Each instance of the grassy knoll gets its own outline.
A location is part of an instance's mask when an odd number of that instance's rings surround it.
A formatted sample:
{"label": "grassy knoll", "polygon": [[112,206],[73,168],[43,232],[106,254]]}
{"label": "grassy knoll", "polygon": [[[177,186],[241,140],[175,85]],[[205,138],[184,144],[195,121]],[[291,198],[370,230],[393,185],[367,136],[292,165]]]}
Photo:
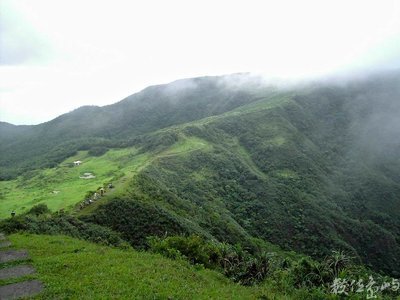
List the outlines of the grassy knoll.
{"label": "grassy knoll", "polygon": [[37,299],[166,299],[258,299],[267,292],[263,287],[244,287],[233,283],[217,272],[194,267],[183,261],[173,261],[159,255],[131,250],[123,250],[102,246],[63,236],[22,235],[16,234],[9,237],[16,248],[28,248],[34,266],[37,270],[36,277],[43,281],[46,287],[45,292],[37,297]]}
{"label": "grassy knoll", "polygon": [[[93,157],[88,155],[86,151],[81,151],[76,155],[66,160],[54,168],[28,172],[14,180],[0,182],[0,200],[1,204],[0,209],[0,218],[7,218],[13,209],[18,213],[24,212],[36,204],[44,203],[52,210],[58,210],[64,208],[71,208],[78,202],[83,200],[87,191],[94,191],[105,184],[127,175],[132,176],[147,160],[147,156],[142,154],[137,154],[137,150],[133,148],[112,150],[100,157]],[[85,173],[92,173],[96,178],[84,179],[80,178]],[[81,160],[83,163],[79,166],[73,166],[74,160]]]}
{"label": "grassy knoll", "polygon": [[[98,157],[89,156],[87,151],[80,151],[74,156],[67,159],[54,168],[28,172],[14,180],[6,181],[0,181],[0,219],[8,217],[13,209],[18,213],[22,213],[37,204],[44,203],[52,210],[69,209],[84,198],[87,192],[96,190],[108,182],[113,182],[116,188],[113,192],[114,196],[125,191],[125,185],[132,177],[153,161],[160,158],[188,153],[200,149],[206,150],[212,147],[207,142],[195,137],[187,137],[182,135],[179,140],[168,149],[150,157],[150,153],[139,153],[136,148],[114,149]],[[92,173],[96,178],[82,179],[83,173]],[[79,166],[73,166],[73,161],[80,160],[84,162]]]}

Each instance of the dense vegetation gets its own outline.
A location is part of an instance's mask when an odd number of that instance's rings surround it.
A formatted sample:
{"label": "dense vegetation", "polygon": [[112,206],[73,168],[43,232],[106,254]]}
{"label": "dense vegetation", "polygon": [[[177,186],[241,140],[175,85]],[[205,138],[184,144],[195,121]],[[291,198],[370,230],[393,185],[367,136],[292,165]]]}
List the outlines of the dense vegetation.
{"label": "dense vegetation", "polygon": [[[72,298],[89,299],[114,298],[122,299],[161,298],[185,299],[189,298],[202,299],[342,299],[333,292],[331,281],[339,273],[350,281],[362,279],[366,285],[370,280],[371,273],[362,268],[353,265],[350,259],[342,253],[334,253],[319,263],[305,257],[283,259],[275,253],[267,253],[262,257],[252,257],[236,247],[206,242],[197,236],[184,237],[171,237],[164,240],[152,240],[152,252],[162,253],[175,261],[156,254],[135,251],[131,249],[121,249],[98,245],[60,235],[49,236],[26,234],[9,236],[16,248],[28,248],[31,256],[30,262],[37,270],[36,274],[16,279],[0,280],[1,285],[29,279],[37,278],[46,283],[46,290],[34,299]],[[392,290],[392,279],[374,275],[373,290],[364,289],[360,292],[347,290],[350,299],[364,299],[368,296],[377,296],[381,299],[393,299],[398,294]],[[254,284],[256,279],[261,279],[264,275],[263,281],[251,286],[240,286],[231,280],[246,284]],[[390,286],[382,291],[374,290],[386,282]],[[221,271],[225,272],[232,280],[223,277]],[[0,269],[9,265],[0,263]],[[221,264],[212,266],[209,262]],[[209,270],[209,266],[219,271]]]}
{"label": "dense vegetation", "polygon": [[[15,126],[5,123],[0,123],[0,138],[2,142],[0,146],[0,179],[10,179],[28,170],[47,167],[53,167],[65,159],[73,155],[80,150],[90,150],[97,153],[99,148],[124,146],[139,140],[138,135],[151,132],[158,129],[195,120],[225,112],[252,101],[261,88],[259,84],[241,85],[241,88],[229,86],[225,83],[233,77],[207,77],[182,80],[166,85],[150,87],[113,105],[102,107],[89,106],[80,108],[46,123],[35,126]],[[242,77],[237,75],[237,81]]]}
{"label": "dense vegetation", "polygon": [[56,235],[62,234],[106,245],[114,246],[122,248],[129,248],[129,244],[122,239],[118,233],[114,232],[108,228],[93,224],[84,222],[68,214],[58,212],[54,213],[50,212],[46,205],[40,204],[35,206],[26,213],[3,221],[0,225],[0,231],[7,233],[11,233],[23,231],[35,234],[43,234]]}
{"label": "dense vegetation", "polygon": [[256,299],[267,294],[266,289],[260,287],[248,288],[235,284],[216,272],[192,266],[184,261],[172,261],[159,255],[129,250],[124,250],[101,246],[64,236],[13,235],[9,238],[17,248],[28,248],[32,259],[30,263],[34,265],[38,274],[33,276],[46,283],[46,287],[43,293],[39,295],[34,299],[175,299]]}
{"label": "dense vegetation", "polygon": [[[346,82],[321,82],[288,88],[272,88],[245,75],[217,78],[211,77],[180,81],[168,85],[151,87],[112,106],[82,108],[47,123],[31,127],[0,124],[1,152],[5,154],[0,159],[2,185],[14,187],[0,197],[8,202],[30,179],[26,170],[35,170],[35,177],[60,169],[60,164],[83,155],[93,162],[91,171],[104,170],[101,184],[113,180],[117,189],[101,201],[82,210],[70,210],[74,215],[50,215],[46,217],[29,217],[31,228],[18,228],[17,218],[7,225],[10,230],[24,229],[34,233],[60,233],[93,240],[88,232],[93,232],[105,241],[113,237],[129,242],[133,247],[151,250],[173,258],[183,257],[221,272],[236,281],[246,285],[275,279],[281,286],[290,277],[288,286],[302,288],[309,283],[301,283],[305,276],[313,283],[306,288],[318,289],[336,276],[347,277],[378,273],[396,277],[400,276],[400,158],[400,72],[394,72]],[[356,271],[334,271],[326,269],[333,250],[353,257],[351,266],[365,264]],[[296,258],[285,266],[284,260],[271,262],[263,253],[281,252],[286,259],[290,250],[314,258]],[[227,255],[222,245],[228,245],[237,265],[229,272],[221,263]],[[68,204],[82,201],[85,194],[94,190],[83,184]],[[203,258],[198,256],[195,249],[202,249]],[[52,204],[51,200],[41,199],[41,203]],[[37,169],[58,166],[49,170]],[[188,251],[192,244],[195,253]],[[69,223],[83,230],[71,228]],[[149,236],[155,236],[149,245]],[[276,272],[269,269],[277,265]]]}

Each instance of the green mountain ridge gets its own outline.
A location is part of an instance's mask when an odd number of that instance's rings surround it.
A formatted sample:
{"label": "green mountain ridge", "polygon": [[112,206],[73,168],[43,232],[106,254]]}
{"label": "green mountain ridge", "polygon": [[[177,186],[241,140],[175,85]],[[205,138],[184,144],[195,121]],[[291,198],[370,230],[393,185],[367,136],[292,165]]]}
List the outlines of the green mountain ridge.
{"label": "green mountain ridge", "polygon": [[[0,126],[1,176],[5,186],[17,176],[39,168],[58,167],[60,162],[76,157],[78,151],[84,151],[87,158],[96,157],[92,172],[114,154],[114,160],[107,160],[107,170],[101,180],[115,182],[116,191],[102,201],[77,212],[83,221],[111,228],[134,246],[144,246],[147,236],[169,234],[199,234],[208,238],[233,244],[238,243],[250,249],[256,246],[255,238],[278,245],[285,250],[294,250],[320,259],[335,249],[342,249],[376,271],[397,277],[400,273],[400,169],[400,72],[395,72],[342,83],[316,83],[285,89],[268,85],[245,74],[182,80],[167,85],[151,87],[116,104],[105,107],[84,107],[44,124],[19,128]],[[93,189],[85,185],[80,187],[82,195]],[[2,197],[12,199],[12,192]],[[78,204],[82,198],[68,202]],[[135,149],[128,153],[123,149]]]}
{"label": "green mountain ridge", "polygon": [[[97,143],[113,144],[117,146],[127,139],[173,125],[179,124],[228,111],[243,104],[254,100],[252,95],[262,83],[258,83],[247,86],[239,82],[240,87],[233,88],[225,83],[226,77],[208,77],[179,80],[170,84],[150,87],[115,104],[103,107],[90,106],[82,107],[48,122],[34,126],[15,126],[11,127],[0,124],[0,138],[4,141],[0,146],[2,157],[0,161],[1,171],[0,178],[9,179],[27,170],[36,168],[53,166],[63,159],[54,160],[54,156],[65,159],[80,148],[89,148]],[[91,138],[89,144],[81,140]],[[30,156],[35,156],[35,163],[31,161]],[[241,75],[233,75],[232,78],[236,78]],[[234,79],[235,83],[240,79]]]}

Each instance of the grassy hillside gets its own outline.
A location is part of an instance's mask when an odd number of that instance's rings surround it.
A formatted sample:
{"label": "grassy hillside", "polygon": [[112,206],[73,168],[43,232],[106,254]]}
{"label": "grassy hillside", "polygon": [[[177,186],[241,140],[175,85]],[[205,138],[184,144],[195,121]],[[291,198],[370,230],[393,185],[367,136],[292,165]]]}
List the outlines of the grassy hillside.
{"label": "grassy hillside", "polygon": [[[365,121],[359,118],[347,123],[343,122],[359,108],[359,103],[344,102],[341,88],[308,90],[298,94],[286,94],[279,97],[268,98],[225,114],[186,124],[170,131],[181,130],[185,135],[199,138],[213,146],[169,157],[158,157],[133,179],[123,199],[155,203],[174,218],[188,232],[204,232],[219,240],[250,245],[249,237],[254,236],[279,245],[285,249],[292,249],[318,257],[326,255],[333,249],[344,249],[376,269],[398,275],[400,251],[398,240],[400,226],[399,217],[399,182],[392,179],[395,173],[385,172],[376,166],[376,161],[382,153],[376,153],[374,147],[363,147],[363,155],[356,149],[359,138],[353,130]],[[88,220],[122,230],[117,220],[106,218],[102,211]],[[304,105],[312,105],[312,101],[322,101],[323,97],[332,106],[329,110],[322,104],[316,112]],[[119,208],[117,204],[111,204],[102,209],[123,212],[125,208]],[[135,243],[141,242],[129,234],[125,237]],[[392,167],[396,163],[398,156],[391,156]],[[158,136],[154,136],[153,144],[156,150]],[[330,121],[330,126],[325,124],[327,117]],[[385,157],[388,161],[391,157],[389,152]]]}
{"label": "grassy hillside", "polygon": [[[190,264],[184,256],[171,260],[155,253],[139,252],[128,248],[122,249],[99,245],[60,235],[51,236],[26,234],[14,234],[9,237],[16,249],[28,249],[30,257],[29,262],[37,269],[35,274],[16,279],[0,280],[1,285],[32,279],[38,279],[44,283],[45,287],[44,291],[33,299],[110,299],[275,299],[343,299],[331,291],[332,276],[326,273],[332,266],[332,261],[328,259],[323,264],[319,264],[305,257],[294,257],[285,259],[283,265],[276,265],[278,257],[273,255],[269,257],[268,276],[260,285],[242,286],[224,277],[221,273],[204,268],[203,264]],[[393,279],[376,276],[377,274],[365,273],[365,269],[353,267],[340,258],[340,253],[332,270],[341,270],[341,276],[348,279],[355,278],[366,280],[366,276],[374,276],[376,286],[384,282],[389,282]],[[373,294],[381,299],[394,299],[398,293],[388,290],[382,292],[374,290]],[[363,299],[372,293],[365,289],[361,292],[349,292],[348,299]],[[10,265],[6,263],[0,265],[0,269]],[[11,264],[13,265],[27,263],[23,261]],[[327,275],[329,284],[323,284]],[[258,262],[254,259],[252,265]]]}
{"label": "grassy hillside", "polygon": [[[7,218],[13,210],[19,213],[26,211],[34,205],[44,203],[53,211],[63,209],[71,209],[79,202],[83,201],[88,192],[94,192],[107,184],[130,174],[135,174],[138,168],[146,164],[149,159],[147,155],[137,153],[137,149],[133,148],[125,148],[127,149],[111,150],[99,158],[91,156],[85,151],[81,151],[74,156],[65,160],[61,164],[54,168],[32,171],[28,172],[14,180],[8,181],[0,181],[1,198],[0,218]],[[83,179],[85,173],[91,173],[96,177],[89,179]],[[80,159],[83,163],[79,166],[74,166],[72,162]],[[111,193],[117,190],[110,190]],[[122,187],[117,185],[119,189]]]}
{"label": "grassy hillside", "polygon": [[[150,88],[114,106],[106,108],[85,108],[44,125],[49,131],[46,140],[52,145],[46,153],[54,167],[27,172],[15,179],[2,182],[2,216],[7,216],[11,209],[26,210],[35,203],[47,203],[52,209],[67,208],[83,200],[87,193],[112,180],[116,188],[100,201],[74,212],[81,221],[110,228],[135,247],[146,247],[146,237],[196,233],[212,240],[242,245],[249,252],[257,252],[258,240],[322,259],[333,250],[343,250],[376,271],[393,276],[400,275],[400,148],[398,116],[400,112],[400,77],[397,72],[344,83],[319,83],[288,89],[274,89],[255,83],[227,84],[227,78],[206,78]],[[81,132],[75,127],[88,119],[84,116],[100,110],[104,113],[103,119],[109,121],[105,127],[96,122]],[[18,173],[46,162],[43,155],[32,156],[26,165],[6,165]],[[25,141],[23,137],[7,145],[7,153]],[[78,178],[83,172],[92,172],[97,178],[88,180]],[[57,135],[69,131],[73,136],[65,133],[63,144],[58,144]],[[80,167],[69,167],[75,158],[84,161]],[[120,113],[113,123],[111,117],[119,108]],[[113,134],[103,134],[106,127],[112,129]]]}
{"label": "grassy hillside", "polygon": [[273,89],[263,85],[259,78],[255,78],[250,82],[246,73],[228,76],[216,77],[207,77],[179,80],[170,84],[149,87],[115,104],[103,107],[87,106],[63,115],[51,121],[35,126],[15,126],[5,123],[0,123],[0,154],[0,179],[11,179],[28,170],[55,166],[63,160],[73,155],[80,150],[87,150],[97,147],[116,147],[132,143],[137,136],[174,125],[180,124],[220,114],[250,102],[256,101],[260,93],[270,93]]}
{"label": "grassy hillside", "polygon": [[[101,156],[92,156],[86,151],[80,151],[75,155],[67,159],[54,168],[32,171],[26,173],[13,180],[5,181],[0,181],[0,200],[2,204],[0,210],[0,218],[9,218],[11,210],[21,214],[38,204],[45,204],[53,211],[62,209],[72,210],[78,202],[82,202],[89,192],[93,193],[103,186],[107,188],[108,193],[102,198],[103,202],[111,197],[115,197],[119,194],[123,193],[126,187],[126,181],[130,179],[146,166],[156,160],[177,155],[182,155],[198,150],[206,150],[211,146],[199,138],[182,136],[175,144],[163,151],[155,153],[139,153],[138,149],[133,147],[121,149],[113,149]],[[95,178],[86,179],[82,178],[85,173],[91,173]],[[80,166],[74,166],[73,162],[79,160],[83,162]],[[114,189],[108,189],[108,183],[113,183]]]}
{"label": "grassy hillside", "polygon": [[9,238],[17,248],[29,249],[33,265],[37,270],[37,274],[30,276],[40,279],[46,286],[44,293],[37,297],[37,299],[53,299],[57,298],[80,299],[201,299],[257,299],[265,294],[266,290],[260,287],[244,287],[231,282],[218,272],[193,267],[184,261],[173,261],[156,254],[152,254],[130,250],[123,250],[97,245],[63,236],[18,235],[14,235]]}

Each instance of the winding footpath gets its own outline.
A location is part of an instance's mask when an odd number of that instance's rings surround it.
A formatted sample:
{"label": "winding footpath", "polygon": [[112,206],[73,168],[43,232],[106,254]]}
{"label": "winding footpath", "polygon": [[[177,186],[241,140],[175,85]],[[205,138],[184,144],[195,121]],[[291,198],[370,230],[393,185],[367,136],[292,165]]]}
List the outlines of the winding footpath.
{"label": "winding footpath", "polygon": [[[9,248],[12,246],[11,242],[7,240],[4,234],[0,233],[0,300],[17,299],[23,297],[27,297],[34,296],[42,291],[44,287],[40,281],[36,280],[31,280],[21,281],[24,277],[35,273],[35,269],[30,265],[25,263],[29,258],[28,250],[16,250]],[[2,284],[2,282],[13,282],[15,283]]]}

